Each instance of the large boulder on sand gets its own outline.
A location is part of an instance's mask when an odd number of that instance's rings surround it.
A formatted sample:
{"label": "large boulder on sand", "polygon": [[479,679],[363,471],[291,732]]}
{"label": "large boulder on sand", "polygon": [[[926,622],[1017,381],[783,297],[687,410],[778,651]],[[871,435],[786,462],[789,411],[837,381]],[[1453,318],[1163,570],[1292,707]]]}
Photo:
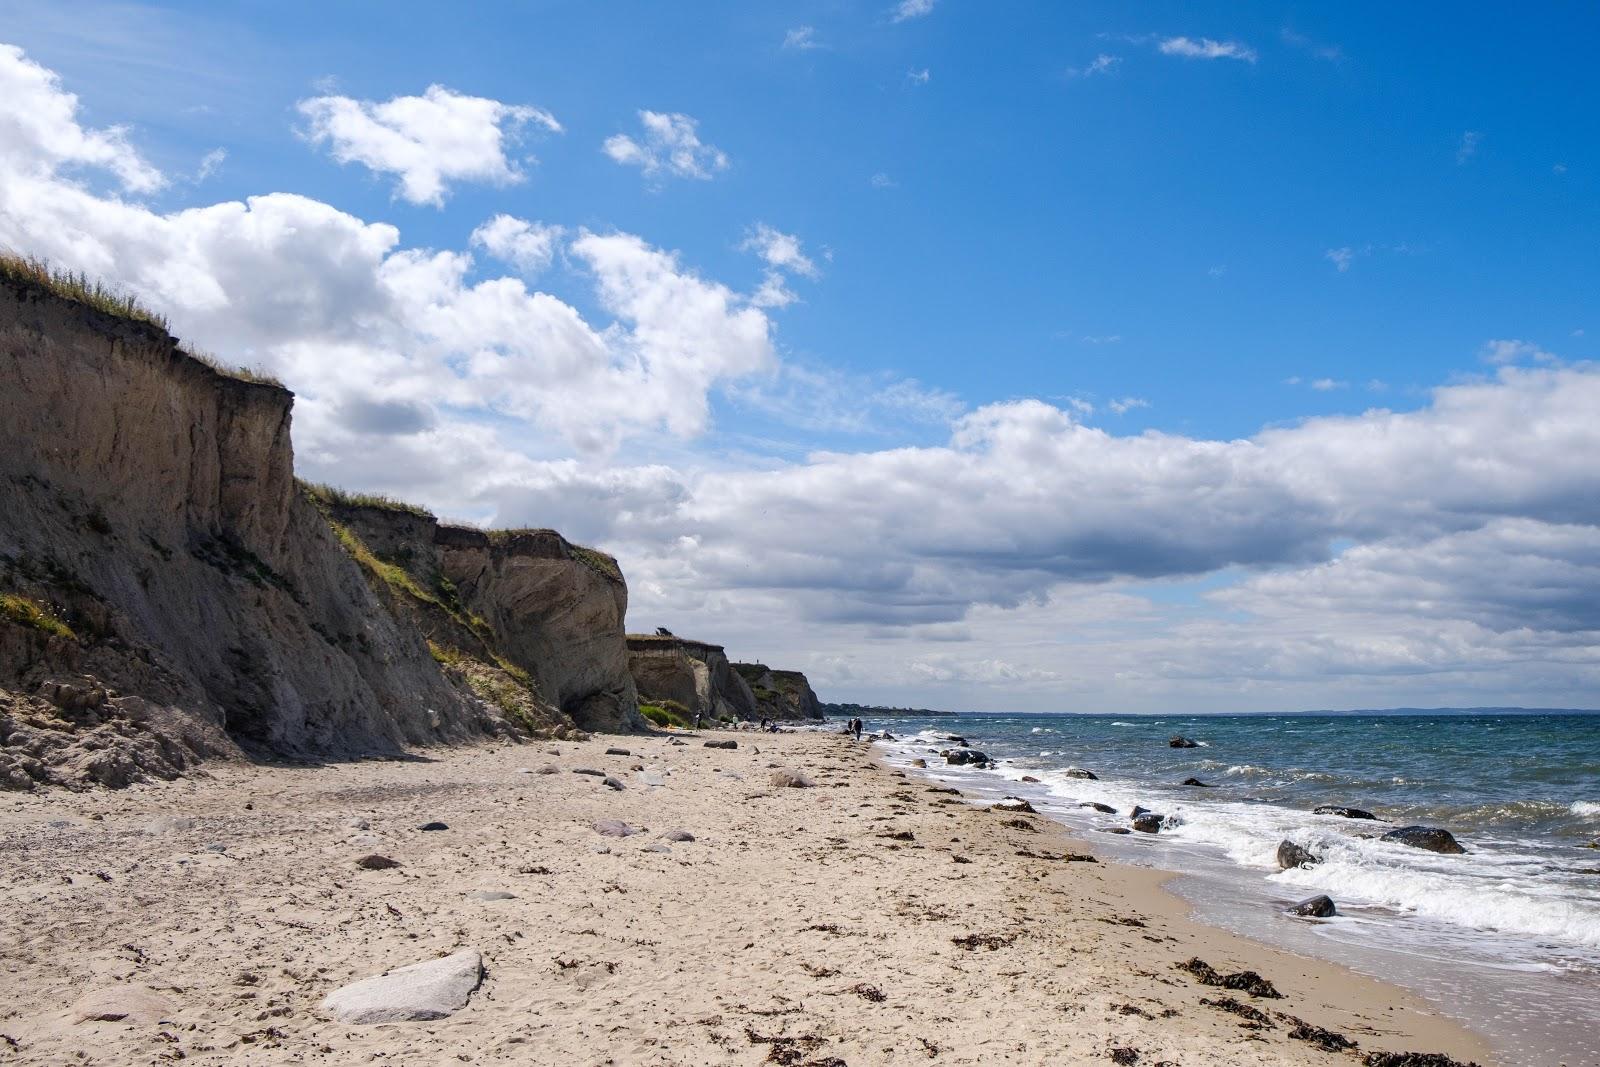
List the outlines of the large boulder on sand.
{"label": "large boulder on sand", "polygon": [[1290,914],[1303,917],[1326,918],[1336,915],[1336,908],[1332,899],[1326,895],[1319,895],[1299,902],[1288,909]]}
{"label": "large boulder on sand", "polygon": [[323,1013],[340,1022],[361,1025],[445,1018],[464,1007],[470,995],[480,984],[482,975],[481,955],[475,950],[466,949],[445,957],[411,965],[343,987],[325,998],[321,1006]]}
{"label": "large boulder on sand", "polygon": [[1380,840],[1389,841],[1444,854],[1463,854],[1467,851],[1453,836],[1450,832],[1440,828],[1421,826],[1405,826],[1381,835]]}

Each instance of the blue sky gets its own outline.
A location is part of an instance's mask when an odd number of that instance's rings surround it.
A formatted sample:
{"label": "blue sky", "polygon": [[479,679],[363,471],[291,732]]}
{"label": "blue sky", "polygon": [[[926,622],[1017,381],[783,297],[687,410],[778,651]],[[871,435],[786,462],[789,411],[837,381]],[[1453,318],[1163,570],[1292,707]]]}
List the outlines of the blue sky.
{"label": "blue sky", "polygon": [[[1561,416],[1593,382],[1599,202],[1593,7],[1395,9],[1392,5],[887,3],[478,4],[469,19],[437,5],[0,5],[0,38],[76,98],[76,130],[125,128],[116,145],[162,176],[136,189],[101,156],[73,155],[41,133],[39,200],[0,205],[0,238],[104,274],[168,309],[179,333],[282,374],[302,397],[297,438],[306,474],[413,496],[452,516],[558,525],[616,550],[635,581],[636,625],[663,623],[813,671],[827,695],[996,707],[1325,706],[1371,702],[1578,701],[1596,682],[1594,621],[1582,612],[1554,623],[1520,591],[1467,588],[1437,571],[1471,552],[1541,560],[1540,582],[1582,592],[1594,577],[1591,483],[1550,472],[1588,440]],[[136,205],[178,247],[193,250],[195,213],[269,193],[294,194],[293,212],[337,211],[328,233],[398,231],[356,281],[350,252],[208,233],[185,285],[133,236],[147,224],[105,204]],[[614,404],[579,426],[584,394],[552,400],[572,378],[531,341],[485,335],[489,289],[532,318],[534,294],[597,332],[584,350],[621,367],[671,335],[632,420]],[[353,135],[333,123],[422,95],[432,85],[492,110],[505,143],[422,198],[406,193],[429,159],[461,160],[412,127],[425,157],[398,160],[370,120]],[[377,276],[388,300],[405,251],[463,256],[460,278],[408,280],[407,296],[450,290],[451,337],[433,319],[395,335],[330,321],[342,296],[386,322],[365,285]],[[1316,668],[1315,619],[1361,643],[1372,610],[1310,593],[1339,569],[1380,568],[1408,606],[1383,648],[1332,648]],[[961,507],[916,496],[975,453],[1032,470],[969,531]],[[1453,477],[1433,451],[1351,454],[1433,424],[1483,469],[1514,467],[1477,505],[1431,499]],[[200,300],[247,252],[315,284],[328,306]],[[474,233],[500,214],[552,229],[555,252],[514,271]],[[686,168],[642,168],[614,139],[651,151],[640,112],[672,116],[697,139]],[[621,290],[631,249],[583,237],[635,237],[676,264],[660,291]],[[1098,634],[1166,664],[1151,676],[1060,652]],[[716,313],[651,323],[637,309],[681,300],[685,277],[705,284]],[[1507,426],[1565,449],[1562,458],[1497,445]],[[1266,648],[1292,601],[1308,645]],[[1416,499],[1376,498],[1394,469],[1417,470]],[[431,448],[473,457],[434,471],[416,457]],[[1069,523],[1049,503],[1085,516],[1109,498],[1122,510]],[[1515,522],[1559,525],[1560,559],[1542,534]],[[1190,517],[1202,530],[1188,546],[1168,537]],[[72,220],[44,233],[38,203]],[[986,486],[1017,469],[966,472]],[[808,501],[772,532],[764,520]],[[1212,650],[1216,675],[1190,671]],[[864,563],[861,537],[884,548]]]}

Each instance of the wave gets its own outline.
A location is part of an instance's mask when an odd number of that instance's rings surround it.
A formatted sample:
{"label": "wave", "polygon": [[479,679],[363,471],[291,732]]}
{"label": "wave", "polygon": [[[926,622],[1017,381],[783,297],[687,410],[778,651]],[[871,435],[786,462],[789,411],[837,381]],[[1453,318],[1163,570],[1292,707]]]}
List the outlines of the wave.
{"label": "wave", "polygon": [[1593,819],[1600,819],[1600,802],[1586,801],[1575,801],[1569,806],[1568,810],[1571,814],[1580,818]]}

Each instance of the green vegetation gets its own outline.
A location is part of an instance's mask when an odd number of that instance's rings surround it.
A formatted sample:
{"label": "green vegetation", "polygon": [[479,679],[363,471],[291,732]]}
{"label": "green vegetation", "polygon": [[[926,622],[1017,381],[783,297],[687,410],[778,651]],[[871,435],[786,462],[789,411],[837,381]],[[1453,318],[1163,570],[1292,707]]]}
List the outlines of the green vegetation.
{"label": "green vegetation", "polygon": [[658,703],[640,703],[639,708],[642,715],[653,724],[662,727],[675,727],[683,729],[693,729],[694,723],[687,709],[680,702],[668,700]]}
{"label": "green vegetation", "polygon": [[620,582],[624,580],[621,570],[614,558],[597,550],[568,543],[568,547],[572,556],[602,576],[613,581]]}
{"label": "green vegetation", "polygon": [[423,519],[434,519],[432,513],[420,506],[379,494],[351,492],[331,485],[301,481],[299,485],[313,502],[323,506],[361,507],[408,514]]}
{"label": "green vegetation", "polygon": [[29,598],[13,594],[0,594],[0,617],[47,634],[76,640],[77,636],[72,629],[47,607]]}
{"label": "green vegetation", "polygon": [[349,527],[329,519],[330,526],[343,547],[364,569],[381,580],[394,592],[449,610],[436,596],[423,589],[403,568],[380,559],[367,546]]}
{"label": "green vegetation", "polygon": [[263,369],[230,365],[213,354],[191,346],[180,346],[178,351],[204,364],[222,376],[253,384],[265,385],[281,388],[286,388],[282,380]]}
{"label": "green vegetation", "polygon": [[148,324],[165,330],[168,325],[166,318],[145,307],[131,294],[109,288],[99,280],[91,280],[86,274],[56,269],[42,259],[0,252],[0,277],[8,281],[37,285],[54,295],[111,315]]}

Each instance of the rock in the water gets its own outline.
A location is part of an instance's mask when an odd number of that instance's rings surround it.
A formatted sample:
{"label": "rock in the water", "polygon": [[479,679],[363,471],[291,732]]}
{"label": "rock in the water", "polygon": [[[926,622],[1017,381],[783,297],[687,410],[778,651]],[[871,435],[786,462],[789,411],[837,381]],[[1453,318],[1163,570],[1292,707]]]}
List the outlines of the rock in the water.
{"label": "rock in the water", "polygon": [[802,772],[792,769],[780,769],[772,773],[770,780],[771,784],[776,787],[795,788],[808,788],[813,787],[815,783]]}
{"label": "rock in the water", "polygon": [[1023,775],[1020,779],[1020,781],[1026,783],[1037,784],[1040,780],[1037,778],[1030,775]]}
{"label": "rock in the water", "polygon": [[721,749],[730,750],[737,749],[738,746],[735,740],[729,739],[727,740],[720,740],[708,741],[704,743],[704,747],[715,749]]}
{"label": "rock in the water", "polygon": [[509,892],[504,891],[484,890],[479,890],[468,894],[469,898],[480,901],[494,901],[515,899],[515,895]]}
{"label": "rock in the water", "polygon": [[1116,808],[1100,802],[1083,802],[1079,806],[1083,808],[1089,808],[1104,814],[1116,814]]}
{"label": "rock in the water", "polygon": [[595,821],[592,825],[593,830],[603,836],[620,838],[630,836],[641,831],[622,821],[609,819]]}
{"label": "rock in the water", "polygon": [[602,784],[607,787],[614,790],[619,791],[623,790],[625,787],[622,782],[611,776],[608,776],[603,779]]}
{"label": "rock in the water", "polygon": [[371,854],[355,860],[357,866],[369,870],[383,870],[401,867],[401,862],[379,854]]}
{"label": "rock in the water", "polygon": [[1182,782],[1184,786],[1207,788],[1212,788],[1212,786],[1195,777],[1189,777]]}
{"label": "rock in the water", "polygon": [[1133,829],[1140,832],[1153,834],[1159,832],[1165,821],[1162,815],[1147,812],[1134,819],[1132,825]]}
{"label": "rock in the water", "polygon": [[1193,748],[1198,747],[1198,743],[1190,739],[1180,736],[1174,736],[1168,741],[1169,747],[1176,748]]}
{"label": "rock in the water", "polygon": [[1443,854],[1463,854],[1468,852],[1453,836],[1450,832],[1440,828],[1421,826],[1406,826],[1383,834],[1379,839],[1383,841],[1390,841]]}
{"label": "rock in the water", "polygon": [[321,1010],[337,1021],[360,1025],[445,1018],[464,1007],[470,995],[479,985],[482,975],[482,961],[478,951],[467,949],[442,958],[411,965],[343,987],[323,999]]}
{"label": "rock in the water", "polygon": [[1283,840],[1278,847],[1276,857],[1278,865],[1283,869],[1314,866],[1318,862],[1318,858],[1307,849],[1291,841]]}
{"label": "rock in the water", "polygon": [[912,760],[912,766],[918,768],[927,768],[928,764],[925,758],[918,757]]}
{"label": "rock in the water", "polygon": [[946,752],[945,757],[948,765],[979,765],[988,763],[989,759],[986,754],[978,750],[967,748],[961,748]]}
{"label": "rock in the water", "polygon": [[692,842],[696,840],[695,836],[688,831],[681,829],[674,829],[664,832],[661,836],[666,840],[676,842]]}
{"label": "rock in the water", "polygon": [[1327,805],[1314,808],[1314,814],[1336,816],[1348,819],[1365,820],[1376,820],[1376,816],[1371,812],[1356,808],[1340,806]]}
{"label": "rock in the water", "polygon": [[1031,803],[1024,799],[1008,797],[1001,802],[992,805],[992,810],[1004,812],[1023,812],[1031,814],[1037,813]]}
{"label": "rock in the water", "polygon": [[1319,895],[1299,902],[1288,909],[1289,913],[1298,916],[1323,918],[1330,917],[1336,914],[1336,909],[1333,901],[1328,895]]}
{"label": "rock in the water", "polygon": [[617,747],[610,747],[605,750],[605,755],[612,756],[631,756],[630,750]]}
{"label": "rock in the water", "polygon": [[1140,805],[1135,805],[1130,811],[1130,818],[1137,818],[1142,815],[1147,813],[1151,810]]}
{"label": "rock in the water", "polygon": [[121,985],[92,990],[81,997],[71,1006],[74,1017],[77,1022],[130,1022],[143,1025],[151,1025],[159,1022],[171,1013],[173,1005],[147,987],[140,985]]}
{"label": "rock in the water", "polygon": [[1128,835],[1133,832],[1125,827],[1106,827],[1104,828],[1097,828],[1099,832],[1121,835]]}
{"label": "rock in the water", "polygon": [[431,821],[421,825],[417,829],[421,831],[434,832],[448,830],[448,825],[439,821]]}
{"label": "rock in the water", "polygon": [[1098,777],[1092,771],[1074,766],[1070,766],[1061,772],[1064,776],[1077,779],[1088,780],[1098,780]]}

